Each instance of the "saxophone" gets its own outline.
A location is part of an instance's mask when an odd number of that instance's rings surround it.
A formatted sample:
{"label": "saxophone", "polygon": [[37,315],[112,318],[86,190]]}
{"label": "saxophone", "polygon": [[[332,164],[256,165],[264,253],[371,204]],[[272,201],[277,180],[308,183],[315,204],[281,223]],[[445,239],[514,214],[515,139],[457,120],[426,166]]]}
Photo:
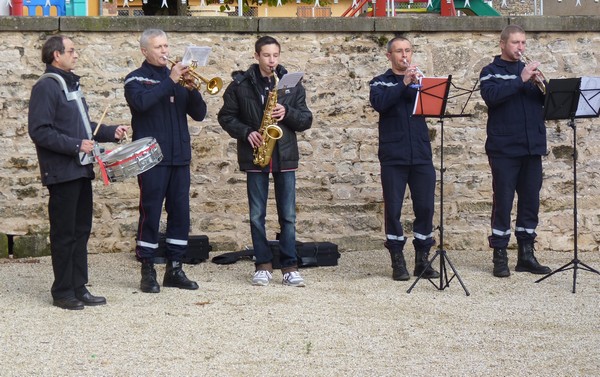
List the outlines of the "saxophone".
{"label": "saxophone", "polygon": [[277,121],[272,117],[272,113],[277,103],[277,88],[279,80],[277,75],[273,69],[273,74],[275,81],[274,88],[269,92],[260,128],[258,131],[261,135],[263,140],[262,144],[254,149],[253,154],[254,156],[253,163],[263,168],[269,164],[276,142],[276,140],[281,138],[283,134],[282,129],[277,125]]}

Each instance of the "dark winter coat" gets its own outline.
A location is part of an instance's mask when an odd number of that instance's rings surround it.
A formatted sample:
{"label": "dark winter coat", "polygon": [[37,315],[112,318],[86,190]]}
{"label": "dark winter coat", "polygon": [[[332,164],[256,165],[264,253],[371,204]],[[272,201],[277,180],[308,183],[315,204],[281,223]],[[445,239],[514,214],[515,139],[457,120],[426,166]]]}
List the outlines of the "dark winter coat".
{"label": "dark winter coat", "polygon": [[[257,64],[253,64],[247,71],[233,75],[233,81],[227,88],[223,97],[224,104],[218,115],[218,120],[223,129],[232,137],[237,139],[237,152],[239,165],[241,170],[256,170],[261,168],[253,164],[253,149],[247,139],[249,134],[260,129],[265,107],[263,102],[264,94],[264,85],[258,75]],[[296,133],[309,129],[312,124],[312,114],[306,104],[306,92],[300,81],[295,87],[278,91],[278,102],[286,107],[286,116],[277,124],[283,130],[283,135],[276,143],[276,150],[273,155],[278,160],[274,163],[281,170],[297,169],[299,160],[299,154]],[[288,72],[280,64],[275,71],[279,78]]]}
{"label": "dark winter coat", "polygon": [[[71,181],[82,178],[95,179],[93,164],[82,165],[78,161],[82,140],[89,138],[76,101],[68,101],[60,83],[52,78],[44,78],[33,86],[29,103],[28,126],[29,134],[36,147],[41,175],[41,179],[44,186]],[[75,91],[79,89],[79,76],[59,69],[48,64],[45,73],[55,73],[64,78],[69,91]],[[102,125],[98,130],[94,139],[101,142],[115,142],[114,136],[117,126],[110,126]],[[92,130],[96,129],[98,123],[89,121]],[[82,100],[87,114],[88,107],[83,97]]]}

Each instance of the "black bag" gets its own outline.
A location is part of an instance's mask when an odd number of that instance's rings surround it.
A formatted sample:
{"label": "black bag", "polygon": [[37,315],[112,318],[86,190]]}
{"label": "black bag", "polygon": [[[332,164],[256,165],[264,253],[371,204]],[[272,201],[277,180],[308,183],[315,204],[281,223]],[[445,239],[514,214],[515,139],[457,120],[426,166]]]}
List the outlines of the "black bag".
{"label": "black bag", "polygon": [[[337,245],[330,242],[310,242],[304,243],[296,241],[296,250],[298,262],[298,267],[302,268],[322,266],[337,266],[340,255]],[[242,259],[253,259],[254,255],[253,248],[241,251],[225,253],[212,258],[212,262],[218,264],[232,264]],[[279,241],[269,241],[269,245],[273,254],[272,266],[276,269],[281,268],[279,257],[280,253],[279,246]]]}
{"label": "black bag", "polygon": [[[182,263],[189,264],[198,264],[208,259],[209,257],[209,253],[212,249],[212,247],[209,243],[209,238],[205,235],[195,235],[193,236],[189,236],[187,250],[182,260]],[[155,253],[154,263],[158,264],[162,264],[166,263],[166,259],[165,255],[166,251],[166,237],[162,234],[159,240],[159,246]]]}
{"label": "black bag", "polygon": [[[298,267],[302,268],[324,266],[337,266],[340,255],[337,245],[330,242],[300,242],[296,241],[296,250]],[[273,255],[272,267],[277,269],[281,268],[280,259],[279,241],[268,241]]]}

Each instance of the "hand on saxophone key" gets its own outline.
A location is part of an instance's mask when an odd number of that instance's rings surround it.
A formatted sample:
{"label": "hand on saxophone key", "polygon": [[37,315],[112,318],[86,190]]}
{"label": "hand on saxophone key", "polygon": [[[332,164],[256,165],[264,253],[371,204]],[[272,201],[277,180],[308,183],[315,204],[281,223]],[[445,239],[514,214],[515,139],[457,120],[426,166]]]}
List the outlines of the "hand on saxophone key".
{"label": "hand on saxophone key", "polygon": [[257,148],[261,146],[263,144],[263,140],[262,136],[259,132],[255,131],[252,131],[248,136],[248,141],[253,148]]}
{"label": "hand on saxophone key", "polygon": [[273,110],[272,114],[272,118],[277,119],[275,120],[280,121],[285,118],[286,112],[286,110],[284,106],[278,103]]}

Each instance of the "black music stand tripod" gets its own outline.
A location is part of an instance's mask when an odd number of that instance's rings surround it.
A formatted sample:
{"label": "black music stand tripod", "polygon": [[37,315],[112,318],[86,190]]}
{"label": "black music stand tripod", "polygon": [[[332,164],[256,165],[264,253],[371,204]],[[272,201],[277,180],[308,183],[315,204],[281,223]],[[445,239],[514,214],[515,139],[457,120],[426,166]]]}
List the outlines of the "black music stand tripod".
{"label": "black music stand tripod", "polygon": [[578,257],[578,235],[577,212],[577,137],[575,119],[582,118],[598,117],[600,113],[600,86],[593,89],[581,89],[582,78],[576,78],[572,79],[554,79],[549,81],[547,87],[547,93],[545,103],[545,120],[560,119],[569,119],[568,125],[573,131],[573,217],[574,223],[573,227],[574,231],[573,237],[573,259],[568,263],[554,271],[553,271],[536,281],[536,284],[555,274],[562,271],[573,270],[573,282],[572,293],[576,293],[576,288],[577,272],[579,269],[600,275],[599,271],[580,261]]}
{"label": "black music stand tripod", "polygon": [[[444,118],[470,116],[461,114],[457,115],[451,115],[445,114],[452,76],[450,75],[446,79],[426,85],[426,77],[422,81],[422,86],[419,92],[414,116],[420,116],[439,117],[440,127],[440,222],[438,226],[440,237],[438,248],[435,254],[429,262],[423,272],[429,268],[439,256],[439,285],[432,281],[434,279],[427,279],[439,290],[443,290],[448,287],[451,281],[456,277],[468,297],[470,294],[463,282],[454,266],[451,262],[444,247],[444,231],[443,222],[444,216],[443,212],[444,208],[444,174],[445,170],[444,165]],[[413,282],[407,292],[410,293],[417,283],[421,280],[423,273]],[[450,266],[453,275],[449,278],[446,263]],[[473,90],[468,92],[472,95]]]}

